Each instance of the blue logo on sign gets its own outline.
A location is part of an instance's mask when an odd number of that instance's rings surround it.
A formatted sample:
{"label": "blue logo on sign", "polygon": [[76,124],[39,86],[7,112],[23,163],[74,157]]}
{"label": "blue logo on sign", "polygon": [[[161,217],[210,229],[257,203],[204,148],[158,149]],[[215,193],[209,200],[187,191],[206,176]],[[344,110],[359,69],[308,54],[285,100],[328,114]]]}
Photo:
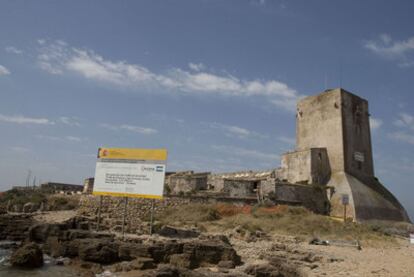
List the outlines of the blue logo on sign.
{"label": "blue logo on sign", "polygon": [[163,172],[164,171],[164,167],[162,166],[156,166],[156,171],[159,172]]}

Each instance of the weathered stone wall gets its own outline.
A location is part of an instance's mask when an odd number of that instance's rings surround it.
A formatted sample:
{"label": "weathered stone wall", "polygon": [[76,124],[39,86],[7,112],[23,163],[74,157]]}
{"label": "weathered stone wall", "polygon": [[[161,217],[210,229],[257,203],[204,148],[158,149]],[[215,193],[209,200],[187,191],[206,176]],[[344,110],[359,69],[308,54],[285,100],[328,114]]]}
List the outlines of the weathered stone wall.
{"label": "weathered stone wall", "polygon": [[[223,190],[225,193],[231,197],[249,197],[254,196],[256,195],[256,191],[254,190],[258,188],[258,182],[249,181],[243,180],[225,180],[224,182],[224,186]],[[255,188],[255,184],[256,182],[256,186]]]}
{"label": "weathered stone wall", "polygon": [[277,184],[275,192],[275,200],[278,202],[296,203],[303,206],[312,211],[316,213],[323,214],[329,213],[329,201],[327,198],[325,188],[321,186],[298,185],[284,184]]}
{"label": "weathered stone wall", "polygon": [[342,104],[341,89],[335,89],[313,96],[307,97],[298,102],[297,107],[296,130],[296,138],[297,142],[296,147],[296,151],[305,150],[311,148],[326,148],[328,153],[330,165],[333,172],[340,171],[344,171],[344,159],[343,130],[341,106]]}
{"label": "weathered stone wall", "polygon": [[306,184],[326,184],[329,179],[330,173],[330,166],[326,148],[309,148],[309,149],[298,151],[285,153],[281,158],[281,168],[276,171],[276,178],[286,181],[293,184],[297,183]]}
{"label": "weathered stone wall", "polygon": [[[374,176],[370,129],[369,118],[368,101],[350,93],[342,93],[342,110],[344,137],[344,153],[345,171],[361,180],[365,180],[365,176]],[[360,161],[355,158],[356,153],[358,153]]]}
{"label": "weathered stone wall", "polygon": [[230,180],[253,181],[257,181],[262,182],[270,179],[274,180],[274,170],[262,171],[253,171],[242,171],[227,173],[210,174],[208,177],[208,189],[217,192],[223,192],[225,188],[224,189],[225,180]]}
{"label": "weathered stone wall", "polygon": [[[220,202],[238,204],[255,204],[258,202],[239,198],[196,196],[181,196],[168,196],[170,197],[165,197],[161,200],[154,200],[155,221],[159,214],[168,209],[172,209],[179,206],[195,203],[214,204]],[[126,231],[133,233],[146,233],[149,229],[148,223],[151,212],[151,205],[153,200],[141,198],[128,198],[126,218]],[[101,228],[106,229],[121,231],[122,227],[122,223],[124,210],[124,198],[116,197],[102,196],[101,221]],[[78,211],[79,215],[91,217],[97,219],[100,197],[92,195],[82,195],[81,198]]]}

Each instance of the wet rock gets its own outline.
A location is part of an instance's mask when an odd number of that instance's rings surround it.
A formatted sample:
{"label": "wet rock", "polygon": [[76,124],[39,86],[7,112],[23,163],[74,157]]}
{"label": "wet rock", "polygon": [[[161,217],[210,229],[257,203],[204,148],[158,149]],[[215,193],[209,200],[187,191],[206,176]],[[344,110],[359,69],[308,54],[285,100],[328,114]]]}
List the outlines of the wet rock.
{"label": "wet rock", "polygon": [[20,213],[21,213],[23,209],[23,205],[21,204],[15,204],[11,206],[10,209],[11,212]]}
{"label": "wet rock", "polygon": [[113,263],[119,261],[118,250],[118,245],[115,243],[107,240],[93,239],[89,239],[87,240],[82,240],[82,243],[79,244],[78,253],[80,259],[84,261],[88,261],[102,264],[106,264]]}
{"label": "wet rock", "polygon": [[126,261],[116,264],[111,267],[111,271],[113,272],[117,272],[122,271],[127,272],[133,270],[142,270],[153,269],[157,267],[154,263],[153,259],[145,257],[140,257],[128,262]]}
{"label": "wet rock", "polygon": [[84,270],[84,272],[93,272],[94,274],[98,274],[103,272],[103,268],[102,265],[96,263],[90,262],[80,261],[79,265],[78,265],[80,269]]}
{"label": "wet rock", "polygon": [[35,225],[30,227],[28,233],[29,240],[32,241],[39,243],[45,243],[49,236],[57,236],[57,237],[62,235],[63,231],[67,229],[67,226],[64,224],[37,224]]}
{"label": "wet rock", "polygon": [[10,258],[10,263],[14,266],[29,268],[35,268],[43,266],[43,254],[41,250],[37,244],[33,243],[29,243],[24,245],[15,251]]}
{"label": "wet rock", "polygon": [[161,265],[155,273],[155,275],[153,276],[160,277],[180,277],[180,270],[174,266],[168,265]]}
{"label": "wet rock", "polygon": [[68,265],[70,263],[70,259],[68,258],[60,257],[54,260],[54,264],[60,266]]}
{"label": "wet rock", "polygon": [[67,240],[80,239],[111,239],[115,238],[115,234],[104,233],[98,232],[93,232],[86,230],[70,229],[63,233],[63,239]]}
{"label": "wet rock", "polygon": [[0,241],[0,249],[14,249],[18,248],[19,245],[20,244],[13,241]]}
{"label": "wet rock", "polygon": [[152,257],[151,252],[153,248],[151,245],[145,245],[141,243],[121,243],[119,246],[118,251],[118,255],[120,259],[121,260],[128,261],[138,257]]}
{"label": "wet rock", "polygon": [[156,263],[165,263],[169,262],[169,259],[171,255],[184,253],[183,252],[184,244],[181,242],[176,242],[171,241],[167,242],[159,242],[153,245],[149,246],[148,251]]}
{"label": "wet rock", "polygon": [[235,268],[235,265],[233,261],[221,261],[218,263],[218,267],[220,268],[227,269],[231,269]]}
{"label": "wet rock", "polygon": [[232,261],[236,265],[241,265],[241,259],[236,252],[232,246],[221,241],[215,240],[199,241],[193,241],[185,244],[184,247],[183,252],[189,254],[199,266],[207,266],[213,264],[217,264],[221,261]]}
{"label": "wet rock", "polygon": [[92,271],[86,271],[82,272],[80,276],[83,277],[94,277],[96,276],[94,272]]}
{"label": "wet rock", "polygon": [[27,234],[30,227],[33,223],[32,215],[23,214],[17,215],[5,214],[0,216],[0,240],[6,240],[21,241],[27,238]]}
{"label": "wet rock", "polygon": [[159,235],[166,237],[185,238],[195,238],[200,236],[200,232],[196,230],[186,229],[181,229],[169,226],[163,226],[158,232]]}
{"label": "wet rock", "polygon": [[248,266],[245,270],[245,274],[246,273],[253,276],[260,277],[284,277],[284,275],[280,273],[278,269],[275,267],[271,265],[267,264],[262,264],[260,265],[252,265]]}
{"label": "wet rock", "polygon": [[22,209],[23,213],[32,213],[38,210],[39,206],[40,205],[31,202],[27,202],[29,203],[24,204]]}
{"label": "wet rock", "polygon": [[0,204],[0,216],[2,214],[6,214],[8,210],[8,205],[4,206],[6,205]]}
{"label": "wet rock", "polygon": [[175,254],[170,257],[170,264],[179,268],[183,268],[192,269],[196,268],[198,264],[196,260],[189,254],[185,253],[186,254]]}

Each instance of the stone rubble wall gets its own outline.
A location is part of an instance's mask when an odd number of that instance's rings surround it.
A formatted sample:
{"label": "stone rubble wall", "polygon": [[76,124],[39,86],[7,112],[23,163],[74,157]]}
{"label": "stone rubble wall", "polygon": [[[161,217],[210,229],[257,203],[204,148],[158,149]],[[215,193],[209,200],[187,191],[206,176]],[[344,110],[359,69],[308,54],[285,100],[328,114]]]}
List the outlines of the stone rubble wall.
{"label": "stone rubble wall", "polygon": [[[126,232],[140,234],[148,232],[149,228],[148,224],[150,218],[152,201],[154,201],[154,209],[155,221],[157,220],[157,216],[167,209],[195,203],[210,204],[214,204],[220,202],[237,204],[241,205],[245,204],[249,204],[249,200],[239,199],[217,198],[198,196],[168,196],[160,200],[156,200],[140,198],[128,198],[126,217]],[[124,211],[124,198],[120,197],[116,197],[102,196],[101,221],[100,229],[115,231],[121,231]],[[97,221],[98,212],[100,200],[100,196],[88,195],[82,195],[79,205],[78,211],[78,215],[91,217]]]}

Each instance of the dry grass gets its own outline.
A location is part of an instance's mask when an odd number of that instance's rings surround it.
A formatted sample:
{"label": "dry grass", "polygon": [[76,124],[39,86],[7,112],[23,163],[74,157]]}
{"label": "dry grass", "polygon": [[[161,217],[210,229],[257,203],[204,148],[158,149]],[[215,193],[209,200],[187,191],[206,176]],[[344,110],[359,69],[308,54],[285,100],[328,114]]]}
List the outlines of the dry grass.
{"label": "dry grass", "polygon": [[169,209],[157,216],[157,220],[159,220],[162,224],[179,226],[184,225],[191,225],[196,224],[202,222],[208,222],[218,220],[220,216],[215,206],[214,205],[198,204],[191,204],[189,205],[181,206]]}
{"label": "dry grass", "polygon": [[304,239],[308,239],[312,237],[319,237],[325,239],[336,239],[359,240],[367,244],[371,244],[379,243],[384,244],[393,243],[394,239],[393,235],[407,232],[410,228],[414,228],[411,224],[392,224],[381,222],[372,222],[368,224],[361,224],[349,222],[345,223],[337,221],[325,216],[315,214],[301,207],[291,207],[283,205],[279,205],[271,207],[243,206],[238,206],[227,204],[208,205],[198,204],[192,204],[164,212],[160,217],[162,223],[176,226],[195,225],[200,227],[204,230],[218,232],[223,232],[237,228],[250,232],[262,231],[271,234],[283,234],[296,236]]}
{"label": "dry grass", "polygon": [[73,210],[77,208],[79,206],[79,202],[80,198],[76,195],[72,196],[68,195],[50,195],[52,196],[48,196],[47,201],[48,210],[53,211]]}

